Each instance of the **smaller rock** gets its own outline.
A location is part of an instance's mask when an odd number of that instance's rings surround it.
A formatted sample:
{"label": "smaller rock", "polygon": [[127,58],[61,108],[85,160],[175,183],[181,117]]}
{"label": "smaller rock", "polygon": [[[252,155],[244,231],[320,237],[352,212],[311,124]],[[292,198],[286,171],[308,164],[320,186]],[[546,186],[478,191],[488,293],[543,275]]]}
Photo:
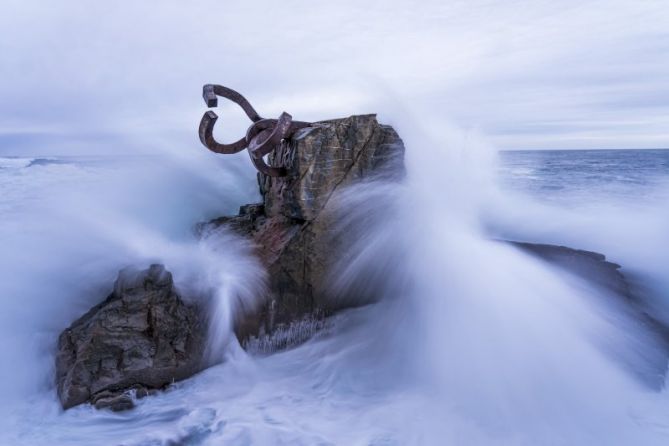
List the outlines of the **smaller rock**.
{"label": "smaller rock", "polygon": [[111,295],[76,321],[60,334],[56,362],[56,378],[58,394],[64,409],[90,401],[97,407],[107,407],[113,410],[124,410],[132,407],[132,399],[127,392],[133,390],[138,397],[144,396],[156,389],[161,389],[173,382],[187,378],[204,368],[203,357],[206,334],[205,316],[200,308],[183,300],[174,287],[172,276],[162,265],[152,265],[147,270],[125,269],[120,272]]}
{"label": "smaller rock", "polygon": [[133,392],[136,399],[141,399],[148,396],[153,395],[157,392],[159,392],[155,389],[150,389],[138,384],[138,385],[133,386],[130,390]]}
{"label": "smaller rock", "polygon": [[109,409],[116,412],[129,410],[135,407],[134,403],[130,395],[125,393],[115,394],[111,392],[102,392],[96,396],[92,402],[96,409]]}

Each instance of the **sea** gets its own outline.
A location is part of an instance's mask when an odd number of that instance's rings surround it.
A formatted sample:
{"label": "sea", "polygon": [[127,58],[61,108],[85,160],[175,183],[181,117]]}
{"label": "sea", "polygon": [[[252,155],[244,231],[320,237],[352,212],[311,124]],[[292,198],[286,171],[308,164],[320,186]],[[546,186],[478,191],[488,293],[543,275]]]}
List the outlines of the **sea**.
{"label": "sea", "polygon": [[[307,342],[274,353],[244,351],[231,334],[230,315],[238,299],[255,300],[263,272],[245,242],[228,233],[219,240],[199,240],[192,229],[197,222],[235,213],[240,205],[259,201],[254,171],[243,156],[220,157],[200,151],[141,156],[84,156],[0,157],[0,445],[669,445],[669,395],[665,387],[668,350],[644,336],[644,327],[602,289],[525,254],[500,240],[555,244],[602,253],[628,278],[647,311],[659,322],[669,324],[669,150],[538,150],[532,151],[454,150],[411,136],[407,142],[407,177],[401,184],[365,183],[343,192],[337,201],[342,218],[357,240],[331,279],[333,286],[354,297],[362,280],[375,295],[375,303],[341,313]],[[206,297],[216,329],[209,340],[221,363],[154,396],[138,400],[135,410],[117,413],[82,405],[63,412],[54,385],[54,358],[58,333],[108,294],[119,269],[129,265],[143,266],[163,262],[184,294]],[[661,364],[655,387],[637,378],[634,369],[646,369],[649,363]]]}

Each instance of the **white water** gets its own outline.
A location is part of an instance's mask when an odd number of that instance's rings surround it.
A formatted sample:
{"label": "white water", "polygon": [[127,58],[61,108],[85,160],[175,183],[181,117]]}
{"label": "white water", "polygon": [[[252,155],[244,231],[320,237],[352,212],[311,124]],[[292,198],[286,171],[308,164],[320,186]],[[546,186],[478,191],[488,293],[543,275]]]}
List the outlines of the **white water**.
{"label": "white water", "polygon": [[[492,2],[488,0],[399,2],[328,1],[180,2],[60,2],[50,8],[36,2],[12,0],[2,3],[1,153],[155,153],[154,158],[56,159],[65,163],[0,158],[0,445],[333,444],[358,445],[638,445],[669,444],[669,406],[666,392],[639,379],[667,361],[644,329],[596,289],[490,239],[505,238],[561,244],[603,252],[648,288],[652,314],[669,322],[669,186],[634,191],[632,200],[605,194],[565,195],[561,203],[503,188],[497,183],[495,153],[471,136],[480,130],[505,147],[652,147],[666,145],[666,37],[669,9],[659,0],[516,1]],[[195,139],[194,128],[203,110],[198,88],[205,82],[219,82],[243,92],[264,116],[277,116],[284,109],[303,121],[377,111],[382,122],[394,125],[407,143],[408,180],[403,186],[366,185],[341,197],[341,226],[359,239],[333,278],[342,298],[379,302],[339,316],[327,333],[296,349],[265,357],[248,357],[229,335],[229,319],[235,305],[252,305],[264,275],[243,242],[229,235],[198,244],[191,232],[193,223],[236,212],[238,205],[258,200],[254,174],[246,156],[221,158],[206,152]],[[143,267],[153,262],[165,262],[185,295],[207,298],[212,310],[211,355],[226,361],[154,397],[139,401],[136,410],[118,415],[81,406],[62,413],[53,386],[54,349],[59,332],[107,294],[119,268],[132,264]],[[237,138],[247,123],[236,107],[221,105],[221,138]],[[397,112],[409,103],[422,110],[412,116]],[[448,131],[452,119],[467,130]]]}
{"label": "white water", "polygon": [[[485,145],[470,141],[466,152],[459,149],[458,138],[433,137],[417,126],[399,127],[407,146],[408,179],[404,185],[363,185],[339,197],[342,228],[358,238],[333,280],[345,298],[378,300],[377,304],[342,314],[329,331],[298,348],[266,357],[249,357],[229,335],[229,317],[238,301],[253,305],[254,291],[263,285],[263,273],[242,242],[231,236],[199,244],[190,233],[192,223],[234,211],[237,205],[255,200],[253,174],[243,158],[221,161],[209,154],[82,163],[32,165],[12,160],[0,174],[3,190],[0,232],[0,336],[2,340],[0,444],[25,445],[79,444],[83,445],[208,444],[566,444],[666,444],[669,440],[669,401],[665,391],[647,387],[609,351],[638,358],[633,367],[646,368],[644,361],[664,354],[598,291],[504,245],[491,241],[491,235],[553,242],[605,252],[624,265],[660,279],[666,274],[666,210],[652,203],[631,214],[615,203],[607,214],[599,213],[604,204],[581,203],[578,212],[539,203],[528,197],[501,191],[494,178],[495,156]],[[225,361],[157,396],[140,400],[136,409],[120,415],[83,406],[61,412],[52,382],[55,341],[59,331],[107,294],[118,269],[128,264],[143,266],[156,261],[165,263],[186,295],[210,298],[217,329],[212,332],[212,353]]]}

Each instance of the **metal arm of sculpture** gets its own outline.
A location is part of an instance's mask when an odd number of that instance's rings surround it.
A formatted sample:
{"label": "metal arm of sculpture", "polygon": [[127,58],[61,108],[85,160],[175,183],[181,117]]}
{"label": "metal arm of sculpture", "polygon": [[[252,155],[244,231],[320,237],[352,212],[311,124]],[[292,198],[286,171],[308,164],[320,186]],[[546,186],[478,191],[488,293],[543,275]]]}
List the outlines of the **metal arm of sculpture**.
{"label": "metal arm of sculpture", "polygon": [[286,169],[282,167],[271,167],[266,164],[263,157],[270,153],[280,145],[282,140],[290,138],[296,130],[309,126],[308,122],[293,121],[292,116],[284,111],[278,119],[263,119],[243,96],[234,90],[218,85],[207,84],[203,88],[203,97],[208,107],[215,107],[219,104],[217,96],[224,97],[239,105],[253,123],[249,128],[245,137],[231,144],[222,144],[216,141],[213,135],[213,129],[218,117],[213,111],[206,111],[201,120],[199,128],[199,138],[203,145],[213,152],[224,154],[232,154],[247,149],[253,164],[263,174],[274,177],[286,176]]}

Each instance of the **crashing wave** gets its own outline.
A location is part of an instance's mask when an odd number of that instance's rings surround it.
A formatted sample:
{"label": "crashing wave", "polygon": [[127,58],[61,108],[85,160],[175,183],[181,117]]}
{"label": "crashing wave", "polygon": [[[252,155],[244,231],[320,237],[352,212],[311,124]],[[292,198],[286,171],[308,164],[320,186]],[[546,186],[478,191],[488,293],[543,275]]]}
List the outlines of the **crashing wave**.
{"label": "crashing wave", "polygon": [[36,159],[32,158],[10,157],[0,157],[0,169],[18,169],[22,168],[27,167]]}
{"label": "crashing wave", "polygon": [[58,164],[70,164],[70,162],[62,159],[47,157],[30,158],[16,157],[0,157],[0,169],[19,169],[37,166],[42,166]]}

